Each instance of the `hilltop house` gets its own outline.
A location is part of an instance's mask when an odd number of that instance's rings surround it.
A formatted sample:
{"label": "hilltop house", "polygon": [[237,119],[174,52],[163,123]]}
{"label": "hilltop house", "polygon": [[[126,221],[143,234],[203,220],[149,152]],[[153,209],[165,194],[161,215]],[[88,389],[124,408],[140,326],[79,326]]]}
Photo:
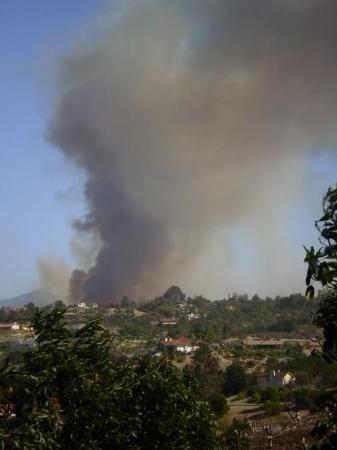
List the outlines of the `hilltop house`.
{"label": "hilltop house", "polygon": [[168,336],[159,342],[159,351],[178,352],[184,353],[187,354],[192,352],[198,348],[198,346],[193,345],[191,339],[184,337],[183,336],[178,338],[174,339]]}

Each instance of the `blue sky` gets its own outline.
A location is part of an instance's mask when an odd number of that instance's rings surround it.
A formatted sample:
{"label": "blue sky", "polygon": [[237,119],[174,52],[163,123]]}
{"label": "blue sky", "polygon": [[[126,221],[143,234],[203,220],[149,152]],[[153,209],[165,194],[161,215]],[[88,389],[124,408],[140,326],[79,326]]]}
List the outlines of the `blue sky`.
{"label": "blue sky", "polygon": [[[82,214],[85,209],[80,193],[83,177],[68,162],[44,140],[44,135],[52,94],[51,89],[54,72],[53,62],[55,56],[67,51],[70,47],[77,30],[105,2],[101,0],[32,0],[28,2],[23,0],[1,0],[0,5],[0,51],[2,64],[0,74],[0,118],[1,122],[0,145],[0,208],[1,213],[0,236],[1,249],[0,258],[0,299],[23,293],[37,287],[36,259],[52,253],[60,255],[71,266],[74,262],[68,245],[72,235],[71,221]],[[303,257],[302,244],[317,243],[317,237],[312,222],[320,213],[321,197],[328,185],[336,181],[337,165],[328,152],[318,156],[308,155],[306,168],[307,180],[302,188],[311,194],[303,196],[309,200],[289,211],[289,239],[300,261]],[[233,235],[231,244],[236,255],[238,270],[244,272],[255,255],[254,243],[249,250],[247,261],[239,256],[245,252],[246,257],[249,243],[241,239],[246,232],[238,230]],[[61,194],[66,193],[67,200],[60,200]]]}
{"label": "blue sky", "polygon": [[100,2],[96,0],[57,0],[34,0],[27,2],[23,0],[5,0],[0,2],[0,52],[2,61],[0,75],[0,96],[1,100],[0,113],[1,128],[0,139],[0,194],[1,216],[0,234],[1,250],[0,298],[19,294],[36,287],[37,277],[35,263],[35,259],[52,252],[62,255],[66,261],[72,262],[68,244],[71,233],[70,221],[83,210],[83,205],[78,200],[65,202],[58,200],[56,194],[79,185],[79,175],[66,164],[61,156],[46,143],[43,136],[48,112],[48,106],[45,100],[48,96],[48,62],[49,52],[63,52],[71,40],[72,33],[96,8]]}

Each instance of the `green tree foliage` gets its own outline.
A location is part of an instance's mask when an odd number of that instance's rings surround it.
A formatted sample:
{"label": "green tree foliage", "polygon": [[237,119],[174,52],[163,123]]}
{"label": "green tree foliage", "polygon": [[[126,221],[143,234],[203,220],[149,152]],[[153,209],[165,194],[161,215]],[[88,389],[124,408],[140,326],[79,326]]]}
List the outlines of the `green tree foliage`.
{"label": "green tree foliage", "polygon": [[168,290],[164,293],[163,297],[168,299],[173,300],[176,302],[180,302],[185,301],[185,295],[181,289],[180,287],[174,285],[167,289]]}
{"label": "green tree foliage", "polygon": [[225,380],[223,390],[226,395],[231,395],[236,394],[246,389],[248,385],[249,381],[248,376],[245,370],[239,363],[234,363],[227,367],[225,374]]}
{"label": "green tree foliage", "polygon": [[219,366],[218,360],[212,354],[208,345],[203,343],[195,353],[193,360],[193,373],[197,380],[200,390],[206,399],[210,394],[220,390],[222,379],[222,375]]}
{"label": "green tree foliage", "polygon": [[211,411],[216,417],[220,417],[226,413],[229,409],[226,399],[222,392],[223,377],[223,373],[220,369],[218,359],[213,356],[208,344],[202,344],[198,350],[196,351],[191,365],[185,367],[185,372],[193,374],[203,399],[207,402]]}
{"label": "green tree foliage", "polygon": [[249,433],[249,426],[247,422],[238,420],[239,419],[234,419],[232,425],[228,430],[225,437],[224,442],[224,450],[251,450],[252,448],[248,433]]}
{"label": "green tree foliage", "polygon": [[327,403],[329,395],[325,391],[321,389],[317,390],[312,390],[304,388],[300,388],[302,389],[295,390],[293,394],[293,399],[298,409],[307,409],[313,412],[316,412],[324,409]]}
{"label": "green tree foliage", "polygon": [[282,406],[280,402],[278,401],[266,400],[264,403],[264,409],[267,416],[272,416],[276,415],[280,413],[282,409]]}
{"label": "green tree foliage", "polygon": [[[325,359],[331,363],[337,360],[337,184],[330,187],[323,197],[322,205],[323,209],[323,215],[315,224],[316,228],[320,234],[320,239],[321,246],[316,252],[313,246],[306,250],[305,262],[309,263],[306,278],[306,295],[311,299],[314,294],[314,289],[313,282],[317,282],[321,284],[325,294],[316,314],[315,323],[322,328],[324,336],[324,341],[323,350]],[[326,418],[319,422],[316,426],[313,433],[318,437],[324,436],[332,448],[336,448],[337,440],[336,426],[337,422],[337,400],[332,392],[328,401]]]}
{"label": "green tree foliage", "polygon": [[63,319],[64,309],[54,309],[50,312],[37,312],[34,322],[37,347],[24,354],[23,360],[15,365],[5,364],[0,370],[0,403],[3,409],[0,419],[0,440],[2,448],[10,450],[35,448],[40,450],[121,449],[217,449],[215,427],[207,406],[201,401],[194,384],[189,377],[183,376],[165,359],[156,359],[149,356],[142,357],[138,362],[116,362],[111,355],[111,345],[109,335],[98,319],[88,321],[81,330],[73,331],[66,328]]}
{"label": "green tree foliage", "polygon": [[226,413],[228,412],[229,408],[226,398],[224,395],[218,392],[214,392],[209,396],[208,401],[209,406],[211,410],[217,418],[221,417],[222,416]]}
{"label": "green tree foliage", "polygon": [[306,249],[306,255],[305,260],[308,264],[306,280],[307,287],[306,294],[309,298],[314,295],[314,289],[313,282],[317,282],[322,285],[326,294],[317,312],[315,320],[316,324],[323,329],[324,337],[324,351],[327,359],[332,360],[337,359],[337,186],[331,186],[324,195],[322,204],[323,208],[323,216],[315,223],[316,228],[319,232],[321,246],[316,252],[314,248]]}
{"label": "green tree foliage", "polygon": [[[311,449],[315,450],[336,449],[337,447],[337,433],[331,433],[330,431],[335,428],[337,421],[337,400],[329,405],[328,413],[324,419],[318,421],[312,433],[313,435],[318,437],[319,439],[323,438],[323,442],[322,446],[316,445]],[[328,441],[326,438],[327,434],[329,436]]]}

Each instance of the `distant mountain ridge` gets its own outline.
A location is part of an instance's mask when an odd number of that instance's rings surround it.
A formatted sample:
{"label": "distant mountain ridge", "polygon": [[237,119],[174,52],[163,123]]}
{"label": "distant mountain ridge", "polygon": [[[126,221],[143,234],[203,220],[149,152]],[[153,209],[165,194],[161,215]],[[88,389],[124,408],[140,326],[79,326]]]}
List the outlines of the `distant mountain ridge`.
{"label": "distant mountain ridge", "polygon": [[42,290],[36,289],[38,290],[31,291],[21,295],[16,296],[11,298],[0,300],[0,307],[20,307],[25,305],[31,302],[35,304],[35,306],[45,306],[53,302],[59,298],[47,290]]}

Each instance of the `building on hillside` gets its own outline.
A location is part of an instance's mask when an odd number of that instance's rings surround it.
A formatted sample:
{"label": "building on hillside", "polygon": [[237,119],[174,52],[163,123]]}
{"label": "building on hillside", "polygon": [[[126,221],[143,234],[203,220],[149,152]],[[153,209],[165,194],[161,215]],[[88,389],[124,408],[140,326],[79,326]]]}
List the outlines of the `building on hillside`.
{"label": "building on hillside", "polygon": [[21,329],[27,331],[31,330],[32,329],[31,325],[27,323],[23,323],[19,324],[16,322],[12,323],[8,323],[0,324],[0,331],[3,330],[9,330],[18,331]]}
{"label": "building on hillside", "polygon": [[16,322],[14,322],[11,326],[11,330],[15,331],[19,331],[20,329],[20,325]]}
{"label": "building on hillside", "polygon": [[96,303],[91,303],[79,302],[77,305],[78,308],[80,309],[97,308],[98,306],[98,304]]}
{"label": "building on hillside", "polygon": [[172,326],[177,324],[177,320],[175,319],[161,319],[160,322],[161,325],[168,326]]}
{"label": "building on hillside", "polygon": [[77,305],[78,308],[81,309],[87,309],[88,307],[88,305],[84,302],[79,302]]}
{"label": "building on hillside", "polygon": [[272,370],[274,371],[272,371],[268,373],[258,374],[257,377],[257,382],[261,387],[278,386],[282,386],[289,385],[295,382],[295,378],[290,372],[282,373],[279,371]]}
{"label": "building on hillside", "polygon": [[200,318],[200,314],[196,312],[189,312],[186,316],[187,320],[198,319]]}
{"label": "building on hillside", "polygon": [[3,330],[11,330],[11,329],[13,325],[12,323],[4,323],[0,324],[0,331]]}
{"label": "building on hillside", "polygon": [[246,348],[257,349],[277,349],[281,348],[283,344],[283,340],[281,339],[262,339],[248,336],[246,339],[244,339],[243,343]]}
{"label": "building on hillside", "polygon": [[225,309],[226,311],[230,312],[234,312],[236,311],[236,307],[233,305],[231,304],[225,307]]}
{"label": "building on hillside", "polygon": [[177,307],[182,309],[186,309],[187,305],[186,303],[177,303],[176,307],[177,305]]}
{"label": "building on hillside", "polygon": [[158,351],[179,352],[187,354],[192,352],[199,348],[198,346],[192,344],[192,343],[191,339],[184,337],[183,336],[178,338],[174,339],[168,336],[164,339],[159,342]]}

